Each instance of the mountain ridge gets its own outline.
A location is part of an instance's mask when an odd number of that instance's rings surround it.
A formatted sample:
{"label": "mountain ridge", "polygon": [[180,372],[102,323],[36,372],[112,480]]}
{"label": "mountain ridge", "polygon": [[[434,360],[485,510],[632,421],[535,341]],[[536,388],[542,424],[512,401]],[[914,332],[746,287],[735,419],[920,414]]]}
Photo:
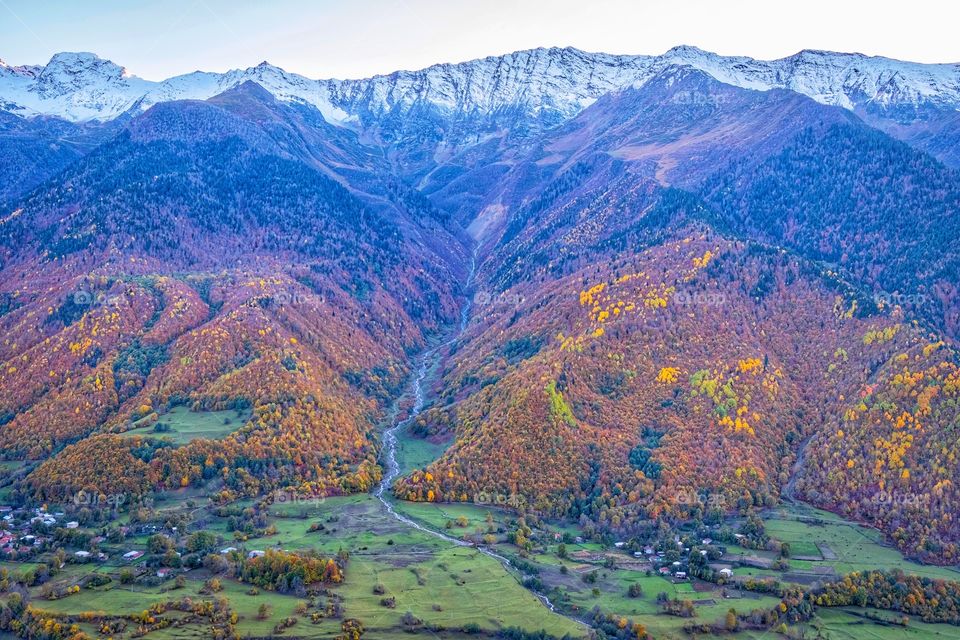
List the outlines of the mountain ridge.
{"label": "mountain ridge", "polygon": [[535,111],[547,109],[567,118],[610,90],[644,82],[668,65],[687,64],[734,86],[758,89],[787,88],[809,96],[822,103],[852,108],[874,102],[885,106],[929,104],[960,109],[960,63],[927,64],[907,62],[883,57],[805,49],[789,57],[766,61],[743,56],[723,56],[682,44],[659,56],[595,53],[568,47],[537,48],[456,63],[443,63],[412,71],[400,70],[363,79],[311,79],[264,62],[256,66],[219,73],[198,71],[157,81],[140,79],[121,66],[90,53],[58,53],[44,66],[0,66],[0,98],[5,110],[25,116],[51,115],[74,121],[113,119],[131,109],[143,109],[157,102],[186,98],[207,98],[253,78],[282,100],[308,102],[318,107],[329,121],[345,121],[362,113],[362,106],[374,113],[410,106],[421,100],[443,109],[489,112],[508,104],[526,104]]}

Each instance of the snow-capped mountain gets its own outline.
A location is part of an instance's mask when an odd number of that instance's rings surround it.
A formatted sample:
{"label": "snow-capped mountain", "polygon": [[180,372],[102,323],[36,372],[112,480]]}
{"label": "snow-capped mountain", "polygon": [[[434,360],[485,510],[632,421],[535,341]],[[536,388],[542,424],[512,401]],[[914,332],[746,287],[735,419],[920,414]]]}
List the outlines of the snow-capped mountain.
{"label": "snow-capped mountain", "polygon": [[930,106],[960,109],[960,64],[920,64],[858,54],[806,51],[774,61],[722,56],[683,45],[658,56],[615,55],[585,52],[572,48],[540,48],[454,64],[438,64],[419,71],[401,71],[360,80],[312,80],[265,63],[250,68],[222,73],[196,72],[156,82],[135,77],[120,66],[89,53],[57,53],[46,66],[12,67],[0,62],[0,108],[23,116],[50,115],[73,121],[110,120],[130,110],[142,110],[156,103],[185,98],[205,99],[252,79],[282,100],[301,101],[316,106],[330,122],[339,122],[364,114],[376,115],[424,104],[446,112],[487,115],[499,109],[520,107],[533,115],[551,111],[562,118],[572,116],[604,94],[621,87],[640,85],[673,64],[695,67],[730,85],[759,90],[786,88],[808,96],[821,103],[852,109],[862,106]]}

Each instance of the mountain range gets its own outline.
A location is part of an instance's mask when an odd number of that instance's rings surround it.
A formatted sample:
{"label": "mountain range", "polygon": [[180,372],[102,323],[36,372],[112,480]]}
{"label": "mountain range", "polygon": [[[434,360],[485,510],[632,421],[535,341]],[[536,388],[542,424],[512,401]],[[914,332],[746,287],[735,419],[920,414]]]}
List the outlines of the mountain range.
{"label": "mountain range", "polygon": [[[852,54],[807,51],[769,63],[678,46],[661,56],[618,56],[567,49],[540,49],[358,80],[311,80],[266,64],[222,74],[198,72],[157,82],[143,80],[92,54],[58,53],[45,67],[0,67],[0,384],[0,447],[7,458],[37,463],[16,485],[24,499],[57,500],[79,489],[138,494],[217,481],[225,495],[254,495],[289,485],[314,496],[368,490],[380,479],[379,430],[410,371],[410,357],[449,332],[470,297],[463,333],[444,349],[432,406],[414,422],[413,431],[446,447],[438,459],[396,481],[395,494],[410,500],[472,501],[479,494],[509,495],[536,512],[575,517],[598,531],[634,532],[663,519],[710,517],[710,510],[739,512],[800,498],[881,528],[903,551],[929,561],[952,564],[959,557],[960,377],[955,340],[960,331],[960,65],[924,65]],[[142,431],[182,404],[198,410],[249,409],[247,422],[224,438],[167,446]],[[880,500],[891,492],[924,500]]]}

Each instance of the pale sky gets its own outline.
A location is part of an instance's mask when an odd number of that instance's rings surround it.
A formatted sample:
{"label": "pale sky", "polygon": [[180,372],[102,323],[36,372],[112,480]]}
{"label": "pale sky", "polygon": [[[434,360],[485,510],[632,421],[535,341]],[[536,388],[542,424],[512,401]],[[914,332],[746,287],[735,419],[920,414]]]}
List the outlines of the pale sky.
{"label": "pale sky", "polygon": [[200,69],[218,71],[252,66],[264,60],[312,78],[354,78],[401,69],[416,69],[440,62],[454,62],[541,46],[569,46],[610,53],[659,54],[676,45],[687,44],[726,55],[744,55],[764,59],[780,58],[805,48],[857,52],[923,62],[960,62],[960,0],[852,0],[590,0],[516,1],[406,0],[275,0],[267,3],[248,0],[172,0],[133,2],[126,0],[0,0],[0,58],[9,64],[44,64],[57,51],[90,51],[122,65],[135,75],[155,80]]}

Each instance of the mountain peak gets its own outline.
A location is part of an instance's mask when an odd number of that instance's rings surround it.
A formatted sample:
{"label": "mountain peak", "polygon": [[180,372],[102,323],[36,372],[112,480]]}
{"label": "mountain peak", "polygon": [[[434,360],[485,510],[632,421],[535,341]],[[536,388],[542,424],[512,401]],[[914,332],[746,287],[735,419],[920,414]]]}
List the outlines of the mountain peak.
{"label": "mountain peak", "polygon": [[109,60],[101,58],[94,53],[86,52],[61,52],[53,55],[50,60],[44,68],[44,73],[78,73],[88,70],[95,70],[99,73],[119,77],[125,77],[129,75],[126,69]]}
{"label": "mountain peak", "polygon": [[48,93],[55,93],[82,89],[91,85],[98,85],[106,83],[114,84],[130,77],[126,69],[110,61],[88,52],[61,52],[53,55],[50,60],[40,73],[37,80],[41,90]]}
{"label": "mountain peak", "polygon": [[665,56],[680,55],[685,55],[689,54],[696,55],[715,55],[700,48],[693,45],[680,44],[671,48],[664,54]]}
{"label": "mountain peak", "polygon": [[864,58],[869,57],[864,54],[857,52],[843,53],[829,50],[804,48],[790,58],[828,58],[832,57],[845,58]]}
{"label": "mountain peak", "polygon": [[240,84],[230,88],[223,92],[208,99],[207,102],[221,106],[255,119],[271,119],[276,116],[268,108],[278,102],[273,94],[255,80],[245,80]]}

